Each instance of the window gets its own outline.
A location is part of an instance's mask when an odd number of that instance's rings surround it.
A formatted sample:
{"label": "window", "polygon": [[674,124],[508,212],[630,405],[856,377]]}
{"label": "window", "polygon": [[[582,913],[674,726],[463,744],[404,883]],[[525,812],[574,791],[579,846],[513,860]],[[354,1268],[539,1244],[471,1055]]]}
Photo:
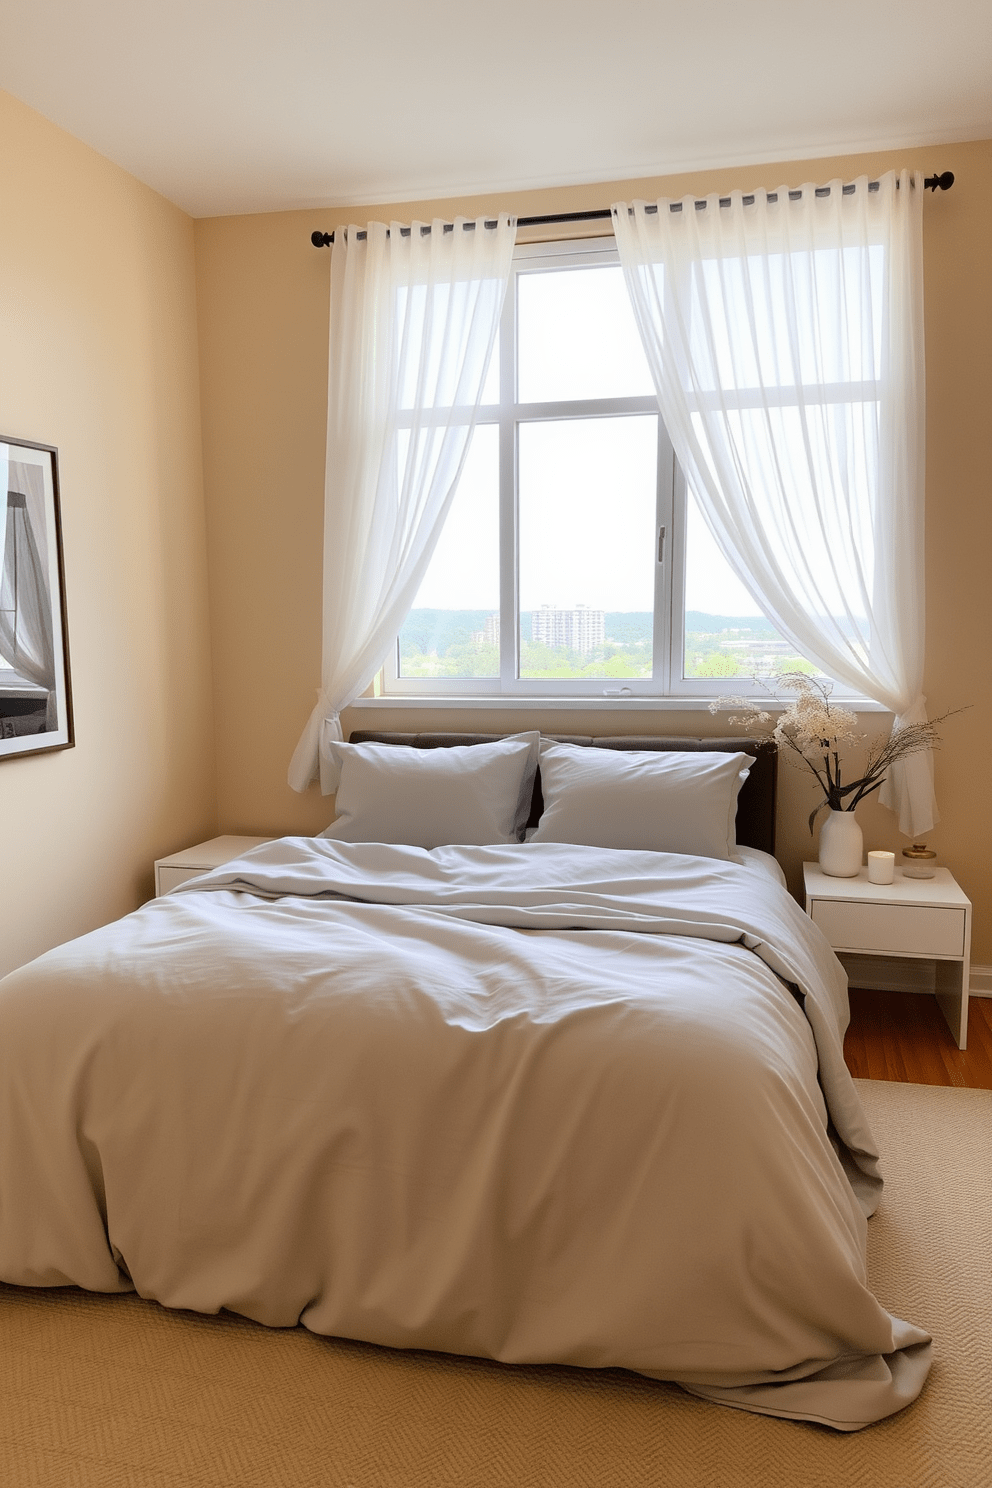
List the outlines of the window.
{"label": "window", "polygon": [[741,690],[742,679],[809,667],[771,627],[722,558],[685,487],[663,424],[612,238],[576,243],[519,246],[476,431],[444,531],[383,677],[389,694],[609,697],[691,696]]}

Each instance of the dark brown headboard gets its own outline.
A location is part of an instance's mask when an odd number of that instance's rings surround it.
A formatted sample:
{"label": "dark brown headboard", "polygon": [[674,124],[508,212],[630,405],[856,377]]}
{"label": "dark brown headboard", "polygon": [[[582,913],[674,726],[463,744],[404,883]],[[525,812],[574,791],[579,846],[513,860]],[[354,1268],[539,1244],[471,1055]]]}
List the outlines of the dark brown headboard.
{"label": "dark brown headboard", "polygon": [[[755,761],[740,792],[736,820],[737,842],[774,854],[777,777],[777,747],[772,740],[750,737],[696,738],[632,735],[599,737],[555,734],[545,736],[553,740],[583,746],[626,750],[670,752],[703,751],[744,752],[754,756]],[[496,734],[383,732],[357,729],[350,734],[351,743],[371,742],[432,748],[495,742],[502,736]],[[528,826],[535,826],[544,806],[538,772]]]}

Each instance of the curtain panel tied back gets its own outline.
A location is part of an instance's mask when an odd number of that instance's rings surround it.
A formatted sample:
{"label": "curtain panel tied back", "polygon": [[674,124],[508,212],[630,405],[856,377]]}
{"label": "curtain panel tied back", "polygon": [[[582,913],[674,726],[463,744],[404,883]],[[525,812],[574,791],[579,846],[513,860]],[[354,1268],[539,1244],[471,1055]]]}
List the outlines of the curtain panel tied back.
{"label": "curtain panel tied back", "polygon": [[[693,495],[722,554],[764,613],[796,648],[823,672],[893,711],[897,725],[924,721],[924,362],[922,272],[922,176],[905,171],[853,182],[708,198],[614,204],[612,212],[619,254],[665,422]],[[927,831],[937,819],[929,753],[896,764],[881,795],[908,836]]]}
{"label": "curtain panel tied back", "polygon": [[318,774],[325,795],[337,790],[337,773],[326,745],[342,738],[340,712],[369,685],[409,611],[434,551],[466,457],[499,324],[516,236],[516,219],[502,216],[426,224],[373,223],[336,232],[331,257],[329,369],[324,521],[322,671],[318,700],[296,749],[289,770],[289,785],[302,792]]}

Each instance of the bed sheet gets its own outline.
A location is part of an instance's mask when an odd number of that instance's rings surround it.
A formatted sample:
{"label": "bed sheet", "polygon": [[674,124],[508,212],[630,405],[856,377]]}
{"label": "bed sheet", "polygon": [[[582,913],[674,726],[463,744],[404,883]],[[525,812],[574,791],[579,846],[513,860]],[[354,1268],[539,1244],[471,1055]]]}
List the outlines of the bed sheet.
{"label": "bed sheet", "polygon": [[787,885],[785,874],[775,857],[767,852],[738,844],[735,855],[738,862],[748,870],[756,873],[763,874],[784,889]]}

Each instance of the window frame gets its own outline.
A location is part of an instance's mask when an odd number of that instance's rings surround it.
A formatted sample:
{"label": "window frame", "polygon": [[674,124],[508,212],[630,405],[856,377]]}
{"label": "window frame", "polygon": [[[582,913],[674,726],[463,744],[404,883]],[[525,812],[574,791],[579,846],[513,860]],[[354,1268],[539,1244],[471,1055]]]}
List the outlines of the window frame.
{"label": "window frame", "polygon": [[[500,640],[500,674],[490,678],[403,677],[400,672],[400,639],[397,635],[375,684],[375,697],[356,701],[383,704],[461,704],[605,706],[693,709],[706,706],[712,699],[756,693],[750,677],[684,677],[687,516],[688,491],[654,395],[525,403],[517,401],[518,282],[527,273],[620,264],[614,236],[605,236],[516,245],[494,356],[499,358],[499,402],[480,405],[476,426],[497,425],[499,450]],[[650,678],[523,678],[519,677],[519,528],[518,513],[519,427],[525,423],[563,420],[650,415],[658,419],[652,671]],[[856,701],[838,684],[834,694]],[[873,710],[880,705],[856,700]]]}

